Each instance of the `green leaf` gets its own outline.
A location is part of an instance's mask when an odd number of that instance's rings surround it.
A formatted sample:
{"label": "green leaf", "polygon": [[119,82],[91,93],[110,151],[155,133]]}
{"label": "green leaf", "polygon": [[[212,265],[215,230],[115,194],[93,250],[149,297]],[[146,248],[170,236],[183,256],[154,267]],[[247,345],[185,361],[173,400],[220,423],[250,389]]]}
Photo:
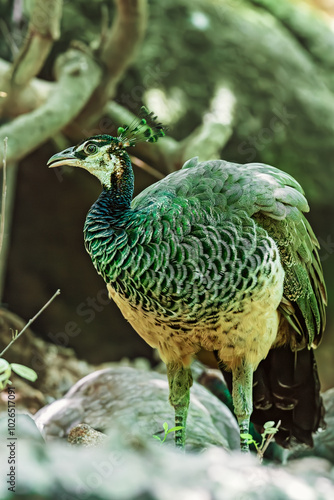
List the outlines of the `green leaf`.
{"label": "green leaf", "polygon": [[4,372],[0,373],[0,381],[5,381],[6,383],[11,375],[11,369],[10,364],[7,369]]}
{"label": "green leaf", "polygon": [[168,429],[167,434],[171,433],[169,432],[174,432],[178,430],[184,429],[184,426],[178,426]]}
{"label": "green leaf", "polygon": [[15,340],[17,338],[18,334],[18,330],[15,330],[15,331],[11,328],[10,328],[12,336],[12,340]]}
{"label": "green leaf", "polygon": [[7,368],[8,370],[9,364],[5,359],[1,358],[0,359],[0,373],[5,371]]}
{"label": "green leaf", "polygon": [[267,428],[269,429],[265,429],[264,434],[274,434],[278,432],[278,429],[276,428]]}
{"label": "green leaf", "polygon": [[168,430],[168,423],[166,422],[163,423],[163,428],[165,431],[166,433]]}
{"label": "green leaf", "polygon": [[253,440],[253,436],[251,434],[247,433],[241,433],[240,436],[240,438],[249,440]]}
{"label": "green leaf", "polygon": [[11,371],[10,368],[1,374],[0,375],[0,381],[2,382],[6,382],[6,384],[8,380],[11,375]]}
{"label": "green leaf", "polygon": [[0,380],[0,391],[4,390],[7,386],[8,384],[11,385],[12,383],[9,379],[6,379],[2,380],[4,381]]}
{"label": "green leaf", "polygon": [[152,437],[160,441],[161,443],[161,438],[159,436],[155,435],[152,436]]}
{"label": "green leaf", "polygon": [[268,421],[263,425],[264,429],[272,428],[275,427],[275,422],[273,421]]}
{"label": "green leaf", "polygon": [[11,366],[12,370],[17,374],[22,377],[30,381],[35,382],[38,377],[37,373],[32,369],[23,365],[15,363],[12,363]]}
{"label": "green leaf", "polygon": [[1,358],[0,359],[0,389],[1,391],[6,388],[7,384],[10,383],[9,379],[11,375],[12,369],[11,371],[11,366],[5,359]]}

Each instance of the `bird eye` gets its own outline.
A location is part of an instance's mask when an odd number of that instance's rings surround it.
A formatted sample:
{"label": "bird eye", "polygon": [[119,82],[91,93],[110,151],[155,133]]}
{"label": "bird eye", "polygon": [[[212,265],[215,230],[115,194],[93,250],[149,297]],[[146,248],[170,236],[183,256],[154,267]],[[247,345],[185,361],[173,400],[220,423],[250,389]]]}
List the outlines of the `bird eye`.
{"label": "bird eye", "polygon": [[84,151],[87,155],[91,155],[96,153],[98,149],[98,148],[95,144],[91,143],[89,143],[84,147]]}

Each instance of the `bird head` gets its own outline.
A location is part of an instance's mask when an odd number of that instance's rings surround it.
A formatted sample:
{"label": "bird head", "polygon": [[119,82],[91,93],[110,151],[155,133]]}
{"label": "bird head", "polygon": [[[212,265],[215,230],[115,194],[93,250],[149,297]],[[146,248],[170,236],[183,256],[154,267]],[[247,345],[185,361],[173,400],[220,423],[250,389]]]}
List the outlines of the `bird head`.
{"label": "bird head", "polygon": [[80,144],[66,149],[52,156],[49,160],[47,164],[50,168],[65,165],[79,167],[83,168],[98,178],[103,186],[111,188],[111,178],[122,176],[127,166],[131,166],[131,162],[126,149],[132,146],[139,142],[156,142],[159,137],[163,137],[165,133],[163,126],[155,120],[158,119],[144,107],[143,107],[139,116],[128,126],[118,127],[118,137],[107,135],[97,135],[84,140]]}
{"label": "bird head", "polygon": [[46,164],[51,168],[65,165],[83,168],[99,179],[102,185],[110,188],[110,183],[111,175],[119,171],[124,162],[129,163],[130,161],[129,157],[125,150],[116,138],[109,135],[99,135],[88,138],[77,145],[66,149],[52,156]]}

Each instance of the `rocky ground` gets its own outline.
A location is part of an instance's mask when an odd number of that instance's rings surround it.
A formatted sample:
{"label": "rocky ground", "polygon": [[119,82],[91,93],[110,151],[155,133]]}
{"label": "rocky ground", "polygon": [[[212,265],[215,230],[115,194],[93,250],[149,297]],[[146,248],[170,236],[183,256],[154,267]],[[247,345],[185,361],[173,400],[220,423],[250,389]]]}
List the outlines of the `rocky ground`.
{"label": "rocky ground", "polygon": [[[168,387],[166,375],[150,368],[144,360],[95,367],[77,360],[73,352],[62,347],[62,353],[44,366],[44,376],[32,386],[21,380],[13,378],[13,384],[17,389],[15,494],[17,498],[32,499],[161,500],[178,499],[192,500],[267,499],[334,499],[334,442],[333,438],[334,410],[334,389],[323,394],[327,413],[327,430],[315,436],[315,446],[313,450],[298,449],[287,452],[274,445],[261,466],[255,454],[243,455],[239,452],[237,424],[229,409],[215,394],[218,386],[224,387],[219,372],[207,369],[198,363],[194,368],[195,378],[202,383],[195,382],[191,392],[191,402],[188,422],[186,451],[182,452],[174,448],[172,432],[162,445],[153,435],[163,438],[163,423],[173,426],[173,411],[168,402]],[[10,472],[8,461],[12,440],[8,439],[7,391],[2,391],[0,430],[1,441],[0,452],[0,498],[5,500],[14,494],[8,490],[7,476]],[[47,360],[52,346],[40,342],[30,331],[25,342],[38,344],[39,354]],[[16,361],[23,361],[16,350]]]}

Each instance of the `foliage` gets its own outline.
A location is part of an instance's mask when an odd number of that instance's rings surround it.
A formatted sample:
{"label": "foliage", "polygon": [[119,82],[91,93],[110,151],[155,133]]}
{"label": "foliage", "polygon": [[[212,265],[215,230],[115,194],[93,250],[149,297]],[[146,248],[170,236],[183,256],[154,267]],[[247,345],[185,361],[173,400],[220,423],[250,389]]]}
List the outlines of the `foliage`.
{"label": "foliage", "polygon": [[183,426],[177,426],[170,428],[169,427],[167,422],[164,422],[163,424],[164,434],[163,438],[158,437],[160,436],[154,435],[153,436],[153,437],[161,442],[161,444],[165,442],[168,435],[169,434],[172,432],[174,432],[180,430],[184,428]]}
{"label": "foliage", "polygon": [[[36,372],[32,369],[24,365],[16,363],[8,363],[4,358],[0,357],[0,391],[4,390],[8,384],[13,384],[10,380],[11,375],[13,371],[18,375],[32,382],[36,381],[38,376]],[[20,335],[22,331],[20,333],[16,330],[14,333],[12,330],[12,339],[10,343],[0,354],[1,355],[5,352],[10,345],[17,340]]]}
{"label": "foliage", "polygon": [[[24,365],[16,363],[8,363],[4,358],[0,357],[0,391],[6,388],[7,384],[11,384],[10,378],[12,371],[18,375],[32,382],[36,381],[38,376],[36,372],[32,369]],[[35,320],[48,306],[52,302],[56,296],[60,294],[60,290],[58,289],[48,302],[44,305],[32,319],[30,319],[20,332],[16,331],[12,331],[12,339],[6,347],[1,351],[0,356],[2,356],[12,345],[27,329]]]}
{"label": "foliage", "polygon": [[264,429],[261,435],[262,439],[261,443],[256,442],[251,434],[246,433],[240,434],[240,437],[247,440],[248,445],[254,445],[255,449],[261,462],[265,451],[273,437],[278,431],[280,424],[280,420],[276,426],[274,421],[268,421],[263,425]]}
{"label": "foliage", "polygon": [[32,369],[24,365],[15,363],[8,363],[4,358],[0,358],[0,391],[4,390],[8,384],[13,384],[10,380],[11,375],[13,371],[18,375],[32,382],[36,381],[38,376],[36,372]]}

